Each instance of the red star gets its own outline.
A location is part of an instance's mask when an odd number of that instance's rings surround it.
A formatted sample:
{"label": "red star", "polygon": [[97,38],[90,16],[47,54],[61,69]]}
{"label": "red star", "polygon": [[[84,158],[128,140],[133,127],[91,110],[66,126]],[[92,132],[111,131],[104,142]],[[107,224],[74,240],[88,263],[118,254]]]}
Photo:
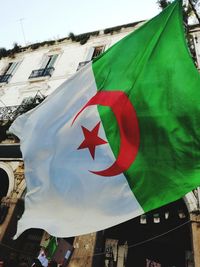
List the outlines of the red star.
{"label": "red star", "polygon": [[93,159],[94,159],[95,155],[95,150],[96,146],[106,144],[107,142],[99,137],[98,134],[99,129],[100,125],[100,122],[90,131],[86,128],[83,126],[81,126],[82,128],[85,139],[84,140],[78,148],[79,149],[83,149],[88,148]]}

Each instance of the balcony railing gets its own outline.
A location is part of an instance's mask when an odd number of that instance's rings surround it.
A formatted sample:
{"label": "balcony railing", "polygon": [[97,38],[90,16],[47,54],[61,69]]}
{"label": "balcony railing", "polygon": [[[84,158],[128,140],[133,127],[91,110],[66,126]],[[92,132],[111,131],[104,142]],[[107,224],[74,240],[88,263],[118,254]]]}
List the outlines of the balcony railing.
{"label": "balcony railing", "polygon": [[30,77],[29,75],[29,79],[34,78],[40,77],[51,76],[53,71],[54,71],[54,67],[50,67],[48,68],[47,68],[35,70],[32,71]]}
{"label": "balcony railing", "polygon": [[6,106],[4,107],[0,107],[0,121],[14,120],[12,119],[14,119],[14,115],[19,106],[20,105],[15,105],[17,106],[12,106],[6,107]]}
{"label": "balcony railing", "polygon": [[0,83],[7,83],[10,79],[12,76],[11,74],[3,74],[5,75],[0,75]]}
{"label": "balcony railing", "polygon": [[79,64],[77,68],[77,71],[88,63],[91,61],[82,61],[84,62],[79,62]]}

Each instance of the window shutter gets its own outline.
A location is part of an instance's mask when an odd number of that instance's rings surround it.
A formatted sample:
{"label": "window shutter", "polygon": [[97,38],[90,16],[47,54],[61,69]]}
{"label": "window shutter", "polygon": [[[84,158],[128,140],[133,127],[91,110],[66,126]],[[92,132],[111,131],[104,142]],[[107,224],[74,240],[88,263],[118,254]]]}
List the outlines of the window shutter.
{"label": "window shutter", "polygon": [[92,58],[92,56],[94,52],[95,48],[94,47],[90,47],[87,55],[85,61],[90,61]]}
{"label": "window shutter", "polygon": [[10,65],[10,66],[7,70],[5,74],[12,74],[16,68],[18,64],[18,62],[12,62]]}
{"label": "window shutter", "polygon": [[46,68],[47,65],[50,59],[50,56],[45,56],[42,63],[41,68],[42,69]]}
{"label": "window shutter", "polygon": [[56,60],[58,56],[58,54],[54,54],[56,55],[52,55],[50,58],[50,61],[48,63],[46,67],[48,68],[53,67]]}

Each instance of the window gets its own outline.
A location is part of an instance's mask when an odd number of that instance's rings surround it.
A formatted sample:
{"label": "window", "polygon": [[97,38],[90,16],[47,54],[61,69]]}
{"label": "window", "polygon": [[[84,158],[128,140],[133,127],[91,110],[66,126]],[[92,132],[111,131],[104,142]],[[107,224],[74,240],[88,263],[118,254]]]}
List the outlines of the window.
{"label": "window", "polygon": [[55,55],[48,55],[45,57],[40,69],[34,70],[32,71],[30,77],[29,75],[29,79],[34,78],[47,76],[51,76],[53,71],[54,71],[54,67],[53,67],[58,56],[58,54],[53,54]]}
{"label": "window", "polygon": [[50,55],[46,56],[41,67],[42,68],[49,68],[53,67],[56,60],[58,56],[58,54],[53,54],[55,55]]}
{"label": "window", "polygon": [[97,57],[104,52],[105,48],[105,46],[104,45],[100,45],[102,46],[90,47],[90,48],[87,56],[85,61],[79,62],[79,64],[77,68],[77,71],[84,66],[93,59]]}
{"label": "window", "polygon": [[97,57],[104,52],[105,46],[96,46],[98,47],[94,47],[94,51],[92,55],[92,59],[96,58]]}
{"label": "window", "polygon": [[8,82],[13,75],[15,71],[17,66],[18,66],[19,62],[11,62],[6,66],[5,70],[4,70],[2,75],[0,75],[0,83],[7,82]]}

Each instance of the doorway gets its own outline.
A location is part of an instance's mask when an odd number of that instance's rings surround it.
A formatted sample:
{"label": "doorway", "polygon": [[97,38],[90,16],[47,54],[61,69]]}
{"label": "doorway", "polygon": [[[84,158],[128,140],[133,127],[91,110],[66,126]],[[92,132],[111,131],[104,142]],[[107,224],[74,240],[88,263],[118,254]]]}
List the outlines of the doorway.
{"label": "doorway", "polygon": [[7,172],[1,168],[0,169],[0,202],[2,198],[2,197],[6,196],[8,192],[9,184],[9,178]]}

